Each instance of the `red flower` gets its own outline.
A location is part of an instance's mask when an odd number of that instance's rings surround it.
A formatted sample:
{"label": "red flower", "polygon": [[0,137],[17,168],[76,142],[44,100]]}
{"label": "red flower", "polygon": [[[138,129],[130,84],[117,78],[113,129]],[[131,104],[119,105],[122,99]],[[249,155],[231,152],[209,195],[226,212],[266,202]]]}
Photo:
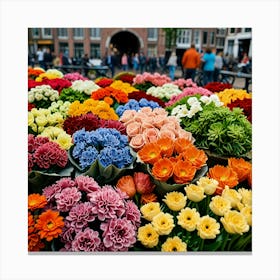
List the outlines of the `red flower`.
{"label": "red flower", "polygon": [[234,101],[227,105],[227,107],[231,109],[231,110],[236,107],[238,107],[242,109],[244,114],[251,123],[252,123],[252,99],[250,98],[246,98],[242,100],[238,99]]}
{"label": "red flower", "polygon": [[223,90],[232,88],[232,85],[228,83],[212,82],[208,83],[208,84],[204,86],[204,88],[209,90],[210,91],[214,93],[223,91]]}
{"label": "red flower", "polygon": [[128,96],[129,99],[134,99],[138,101],[140,101],[140,99],[144,98],[148,100],[148,101],[152,101],[157,102],[160,106],[164,108],[165,107],[165,103],[160,99],[151,95],[146,94],[146,92],[142,91],[135,91],[128,94]]}

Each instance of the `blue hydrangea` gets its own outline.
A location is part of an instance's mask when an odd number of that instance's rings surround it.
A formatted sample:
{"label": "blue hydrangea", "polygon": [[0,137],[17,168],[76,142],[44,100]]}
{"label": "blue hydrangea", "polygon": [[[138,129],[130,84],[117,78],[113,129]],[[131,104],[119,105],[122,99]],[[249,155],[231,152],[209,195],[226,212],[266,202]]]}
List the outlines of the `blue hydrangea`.
{"label": "blue hydrangea", "polygon": [[73,151],[72,153],[74,158],[79,158],[82,154],[82,153],[86,147],[86,146],[85,142],[80,142],[78,143],[74,146]]}
{"label": "blue hydrangea", "polygon": [[112,156],[112,149],[109,147],[105,147],[107,148],[102,149],[99,154],[98,157],[99,162],[100,162],[103,167],[106,167],[113,163]]}
{"label": "blue hydrangea", "polygon": [[85,141],[85,140],[87,133],[84,128],[82,129],[77,131],[73,134],[73,138],[74,144]]}
{"label": "blue hydrangea", "polygon": [[84,150],[79,158],[80,165],[83,169],[92,165],[97,158],[98,156],[98,152],[95,147],[93,147],[89,146]]}

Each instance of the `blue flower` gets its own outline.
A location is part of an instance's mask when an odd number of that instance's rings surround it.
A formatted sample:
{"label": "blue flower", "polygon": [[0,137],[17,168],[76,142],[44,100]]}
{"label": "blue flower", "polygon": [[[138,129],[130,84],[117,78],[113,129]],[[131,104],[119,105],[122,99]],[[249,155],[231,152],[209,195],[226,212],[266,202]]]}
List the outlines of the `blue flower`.
{"label": "blue flower", "polygon": [[97,149],[98,147],[102,141],[102,136],[96,131],[90,131],[90,133],[89,131],[85,137],[85,141],[90,145],[94,145]]}
{"label": "blue flower", "polygon": [[149,107],[149,103],[147,99],[143,98],[141,98],[139,102],[139,105],[142,107]]}
{"label": "blue flower", "polygon": [[93,147],[87,147],[85,151],[83,151],[79,159],[80,161],[80,165],[83,169],[93,164],[96,159],[97,159],[98,155],[98,151]]}
{"label": "blue flower", "polygon": [[86,146],[85,142],[80,142],[76,144],[73,149],[72,154],[74,158],[77,158],[81,156],[82,154],[82,153],[86,147]]}
{"label": "blue flower", "polygon": [[158,103],[153,101],[149,101],[149,105],[152,109],[156,108],[160,108],[161,107]]}
{"label": "blue flower", "polygon": [[107,167],[108,165],[112,164],[112,149],[108,147],[107,147],[103,149],[102,149],[99,154],[98,157],[99,162],[100,162],[103,167]]}
{"label": "blue flower", "polygon": [[83,129],[76,131],[73,135],[73,140],[75,144],[81,142],[85,141],[85,140],[87,133],[84,128]]}
{"label": "blue flower", "polygon": [[119,147],[121,148],[125,148],[123,147],[128,146],[128,136],[127,135],[123,135],[121,134],[119,140],[120,140],[120,144]]}

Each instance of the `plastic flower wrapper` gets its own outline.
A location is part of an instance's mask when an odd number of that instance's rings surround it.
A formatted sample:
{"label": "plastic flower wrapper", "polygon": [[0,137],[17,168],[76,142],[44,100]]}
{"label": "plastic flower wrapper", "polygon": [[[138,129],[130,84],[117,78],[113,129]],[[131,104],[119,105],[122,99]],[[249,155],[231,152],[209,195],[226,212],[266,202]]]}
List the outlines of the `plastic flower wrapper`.
{"label": "plastic flower wrapper", "polygon": [[88,176],[78,176],[73,179],[69,178],[64,178],[57,181],[43,189],[43,194],[46,198],[47,206],[51,211],[58,211],[64,220],[64,225],[52,247],[55,251],[72,252],[101,252],[108,251],[112,252],[119,251],[127,251],[131,249],[136,241],[137,230],[140,224],[140,212],[136,205],[121,191],[110,185],[104,185],[100,186],[94,179]]}
{"label": "plastic flower wrapper", "polygon": [[48,108],[51,104],[53,102],[58,100],[59,98],[59,92],[53,89],[48,85],[40,85],[42,86],[37,86],[28,91],[28,102],[31,103],[35,104],[36,107],[41,108]]}
{"label": "plastic flower wrapper", "polygon": [[126,170],[133,169],[134,167],[135,156],[128,145],[128,139],[126,135],[122,135],[118,130],[109,128],[100,128],[94,131],[85,131],[84,129],[77,131],[73,134],[73,140],[74,146],[69,151],[69,159],[76,168],[77,172],[92,176],[99,182],[106,183],[111,182],[115,179],[123,174]]}

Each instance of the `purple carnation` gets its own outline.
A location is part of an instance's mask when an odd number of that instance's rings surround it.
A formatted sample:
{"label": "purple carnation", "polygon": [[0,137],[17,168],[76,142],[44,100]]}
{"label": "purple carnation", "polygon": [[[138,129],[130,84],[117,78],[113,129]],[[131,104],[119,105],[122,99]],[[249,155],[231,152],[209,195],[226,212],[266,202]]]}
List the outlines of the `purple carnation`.
{"label": "purple carnation", "polygon": [[66,218],[70,223],[70,225],[73,229],[74,227],[76,231],[79,231],[88,225],[88,223],[94,221],[95,219],[95,215],[92,210],[92,204],[89,202],[84,202],[86,203],[81,203],[76,205],[70,210],[69,214]]}
{"label": "purple carnation", "polygon": [[75,178],[75,182],[77,186],[77,187],[80,191],[84,191],[88,193],[94,192],[100,189],[100,187],[96,181],[91,177],[87,176],[79,176]]}
{"label": "purple carnation", "polygon": [[114,219],[110,220],[106,223],[102,223],[100,227],[103,232],[102,236],[104,245],[109,251],[128,251],[128,248],[132,246],[136,241],[136,233],[133,224],[125,218],[121,219]]}
{"label": "purple carnation", "polygon": [[61,193],[56,194],[55,197],[57,205],[57,209],[60,211],[65,212],[69,211],[72,207],[78,203],[81,198],[82,195],[81,194],[76,187],[71,187],[73,188],[66,188],[61,191]]}
{"label": "purple carnation", "polygon": [[93,212],[98,215],[98,219],[102,221],[103,221],[108,218],[110,219],[120,217],[125,213],[125,207],[124,202],[121,196],[111,186],[103,186],[100,190],[92,193],[88,194],[88,196],[93,205]]}
{"label": "purple carnation", "polygon": [[99,237],[99,233],[89,228],[87,228],[83,231],[80,231],[75,237],[72,243],[72,250],[75,251],[83,251],[88,252],[97,251],[101,241]]}
{"label": "purple carnation", "polygon": [[130,200],[131,201],[127,201],[125,207],[126,205],[126,211],[125,216],[127,219],[127,220],[131,221],[134,226],[136,231],[139,226],[140,226],[141,220],[141,214],[137,206],[134,202]]}

